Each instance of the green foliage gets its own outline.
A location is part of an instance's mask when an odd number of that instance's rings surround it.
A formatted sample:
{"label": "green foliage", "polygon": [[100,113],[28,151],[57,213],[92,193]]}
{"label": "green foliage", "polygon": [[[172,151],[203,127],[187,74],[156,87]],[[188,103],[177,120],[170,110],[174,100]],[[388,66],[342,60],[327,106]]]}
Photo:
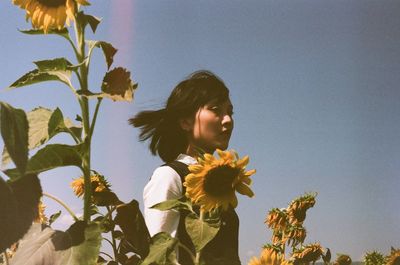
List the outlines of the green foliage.
{"label": "green foliage", "polygon": [[1,222],[0,229],[0,252],[2,252],[12,244],[22,237],[29,228],[36,217],[38,213],[38,205],[42,192],[39,180],[36,175],[27,175],[13,182],[6,183],[1,177],[0,180],[0,218]]}
{"label": "green foliage", "polygon": [[129,252],[133,252],[140,255],[143,258],[147,256],[149,252],[150,236],[148,231],[143,217],[140,211],[138,202],[136,200],[132,200],[130,203],[121,205],[117,208],[117,213],[115,217],[115,222],[122,230],[123,234],[121,244],[122,244],[121,253],[125,254]]}
{"label": "green foliage", "polygon": [[209,222],[200,218],[195,214],[188,214],[185,219],[185,225],[189,235],[190,236],[195,247],[196,252],[200,252],[206,245],[209,242],[215,237],[218,232],[220,227],[220,221],[214,222]]}
{"label": "green foliage", "polygon": [[183,197],[179,199],[174,199],[168,200],[154,205],[150,208],[155,209],[162,210],[162,211],[174,209],[179,210],[187,210],[193,212],[194,212],[192,206],[191,202],[185,197]]}
{"label": "green foliage", "polygon": [[24,175],[27,167],[28,155],[28,123],[25,112],[22,110],[14,108],[8,104],[0,101],[0,127],[1,133],[5,146],[9,153],[17,168],[16,170],[20,175]]}
{"label": "green foliage", "polygon": [[371,252],[367,252],[364,257],[364,264],[367,265],[384,265],[386,260],[385,261],[385,256],[381,253],[377,251],[373,251]]}
{"label": "green foliage", "polygon": [[89,47],[89,56],[91,55],[92,51],[95,47],[101,48],[105,57],[105,58],[107,65],[108,70],[111,66],[113,62],[114,55],[116,54],[117,50],[117,49],[112,46],[113,45],[109,43],[104,41],[94,41],[88,40],[87,43]]}
{"label": "green foliage", "polygon": [[130,78],[130,72],[125,69],[121,67],[117,67],[110,71],[104,76],[101,88],[104,96],[109,98],[115,101],[133,101],[133,93],[137,86]]}
{"label": "green foliage", "polygon": [[161,232],[151,237],[150,250],[148,255],[140,265],[163,265],[172,264],[173,256],[175,248],[178,243],[177,239],[172,237],[167,233]]}
{"label": "green foliage", "polygon": [[[82,163],[82,145],[78,145],[74,146],[59,144],[52,144],[46,146],[42,149],[37,152],[28,162],[26,173],[29,174],[38,174],[42,172],[50,170],[55,168],[67,166],[74,166],[81,167]],[[8,169],[3,172],[11,178],[11,179],[15,179],[21,176],[17,169]]]}
{"label": "green foliage", "polygon": [[11,261],[10,265],[33,265],[37,264],[48,265],[75,264],[95,264],[101,243],[101,232],[99,224],[93,223],[87,224],[82,221],[75,222],[66,232],[54,230],[49,227],[38,224],[33,225],[25,236],[20,242],[18,250]]}
{"label": "green foliage", "polygon": [[[59,35],[65,38],[69,38],[69,33],[67,28],[64,28],[60,30],[54,29],[52,29],[47,32],[47,34],[54,34]],[[32,35],[45,35],[44,31],[39,29],[31,29],[27,30],[20,30],[20,32],[25,34]]]}
{"label": "green foliage", "polygon": [[21,77],[12,84],[10,85],[9,89],[21,87],[37,83],[48,81],[59,81],[68,84],[70,83],[69,79],[71,75],[70,71],[43,71],[43,72],[37,69],[34,69]]}

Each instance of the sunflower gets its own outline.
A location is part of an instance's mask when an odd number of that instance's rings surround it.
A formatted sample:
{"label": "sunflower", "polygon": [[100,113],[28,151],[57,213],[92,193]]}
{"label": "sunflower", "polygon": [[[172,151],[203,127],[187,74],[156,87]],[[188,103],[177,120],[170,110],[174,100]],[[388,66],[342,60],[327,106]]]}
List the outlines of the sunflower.
{"label": "sunflower", "polygon": [[385,256],[381,253],[377,251],[370,251],[372,252],[367,252],[364,256],[364,264],[367,265],[384,265],[385,263]]}
{"label": "sunflower", "polygon": [[256,257],[252,257],[249,262],[248,265],[261,265],[261,261]]}
{"label": "sunflower", "polygon": [[285,236],[284,240],[285,242],[287,241],[289,245],[293,246],[292,247],[304,242],[304,241],[306,237],[306,230],[304,227],[297,225],[295,226],[290,226],[285,232]]}
{"label": "sunflower", "polygon": [[262,265],[281,265],[284,260],[285,260],[283,255],[277,251],[277,249],[273,247],[268,246],[263,249],[260,260]]}
{"label": "sunflower", "polygon": [[286,209],[282,209],[274,208],[270,210],[264,223],[268,225],[267,226],[275,230],[277,230],[284,231],[288,223],[288,221]]}
{"label": "sunflower", "polygon": [[306,211],[310,208],[314,206],[315,202],[315,198],[316,194],[312,194],[310,193],[295,199],[292,201],[287,209],[287,211],[289,218],[289,222],[293,225],[299,224],[301,225],[305,219],[306,217]]}
{"label": "sunflower", "polygon": [[[95,175],[91,175],[91,181],[93,193],[94,192],[110,191],[110,184],[105,180],[104,176],[97,174],[93,174]],[[84,193],[84,177],[82,176],[74,180],[70,184],[76,196],[81,197]]]}
{"label": "sunflower", "polygon": [[298,262],[303,263],[314,262],[318,260],[323,254],[323,250],[320,244],[316,243],[314,244],[310,244],[305,246],[301,249],[293,253],[292,258]]}
{"label": "sunflower", "polygon": [[189,166],[190,173],[186,176],[184,184],[186,188],[186,196],[195,204],[201,206],[201,212],[208,212],[220,208],[227,210],[231,206],[235,208],[238,202],[235,191],[253,198],[254,192],[248,187],[251,183],[250,176],[254,174],[255,170],[244,171],[250,157],[246,156],[240,160],[235,151],[226,151],[216,150],[220,158],[215,157],[210,154],[204,154],[204,156],[198,159],[198,164]]}
{"label": "sunflower", "polygon": [[391,254],[387,257],[387,263],[385,264],[390,265],[400,265],[400,249],[396,249],[392,248],[391,250]]}
{"label": "sunflower", "polygon": [[338,256],[336,260],[333,264],[334,265],[350,265],[352,264],[352,260],[351,260],[350,256],[343,254],[338,254]]}
{"label": "sunflower", "polygon": [[46,224],[48,220],[48,219],[45,214],[45,210],[46,206],[42,201],[39,201],[38,208],[38,213],[36,219],[34,221],[35,223]]}
{"label": "sunflower", "polygon": [[86,5],[90,4],[85,0],[12,0],[13,4],[14,4],[26,10],[26,15],[27,19],[31,19],[32,25],[34,28],[41,29],[46,33],[52,29],[57,29],[59,30],[63,28],[65,24],[70,25],[70,21],[73,21],[77,12],[77,4]]}

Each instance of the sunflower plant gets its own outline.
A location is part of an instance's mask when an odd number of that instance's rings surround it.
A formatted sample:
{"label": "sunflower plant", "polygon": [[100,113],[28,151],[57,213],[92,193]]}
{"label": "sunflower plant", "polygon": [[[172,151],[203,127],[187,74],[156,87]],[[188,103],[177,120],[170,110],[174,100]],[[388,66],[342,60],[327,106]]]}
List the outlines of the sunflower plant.
{"label": "sunflower plant", "polygon": [[[186,213],[185,222],[186,229],[194,245],[194,250],[188,249],[175,239],[175,246],[179,246],[191,256],[194,264],[233,264],[228,260],[220,261],[211,260],[202,257],[202,250],[217,234],[220,228],[221,214],[225,211],[237,207],[238,203],[236,192],[253,198],[254,194],[250,187],[251,182],[250,176],[254,174],[257,170],[245,170],[249,160],[248,156],[240,158],[234,150],[224,151],[216,149],[218,157],[207,153],[200,153],[197,159],[198,163],[188,167],[190,173],[186,176],[183,185],[186,190],[185,196],[176,200],[169,200],[155,205],[151,208],[162,210],[167,210],[176,209]],[[174,261],[173,252],[168,259]]]}
{"label": "sunflower plant", "polygon": [[[12,0],[12,3],[25,11],[27,20],[31,22],[32,28],[21,32],[28,35],[40,35],[51,34],[61,37],[72,50],[75,58],[48,58],[34,62],[36,68],[23,75],[9,86],[9,90],[44,82],[58,82],[69,88],[80,107],[81,112],[77,114],[75,121],[65,117],[59,107],[53,110],[43,107],[38,107],[29,112],[16,108],[5,102],[0,102],[0,129],[4,144],[2,159],[3,169],[12,161],[14,165],[2,171],[8,178],[7,182],[0,176],[0,253],[5,252],[14,254],[1,256],[4,264],[26,264],[29,258],[30,264],[93,264],[109,262],[109,264],[136,264],[148,254],[149,238],[138,204],[135,200],[124,204],[111,190],[111,186],[104,177],[92,168],[91,157],[91,143],[102,100],[106,98],[116,101],[132,101],[137,85],[131,78],[129,71],[121,67],[111,68],[117,49],[106,41],[86,39],[86,31],[90,30],[94,33],[101,22],[99,18],[86,13],[83,8],[91,4],[85,0]],[[60,199],[42,190],[38,176],[46,171],[65,166],[76,166],[83,175],[72,183],[73,189],[83,200],[83,216],[79,217]],[[44,209],[40,202],[42,196],[46,196],[60,203],[71,215],[75,222],[65,231],[54,231],[50,225],[58,218],[60,211],[47,219],[39,213]],[[89,80],[89,71],[94,49],[100,49],[104,54],[107,70],[104,75],[100,91],[91,90]],[[61,133],[67,133],[75,144],[48,144],[49,140]],[[99,253],[102,241],[110,241],[114,254]],[[37,219],[41,223],[33,223]],[[35,151],[33,155],[28,154]]]}

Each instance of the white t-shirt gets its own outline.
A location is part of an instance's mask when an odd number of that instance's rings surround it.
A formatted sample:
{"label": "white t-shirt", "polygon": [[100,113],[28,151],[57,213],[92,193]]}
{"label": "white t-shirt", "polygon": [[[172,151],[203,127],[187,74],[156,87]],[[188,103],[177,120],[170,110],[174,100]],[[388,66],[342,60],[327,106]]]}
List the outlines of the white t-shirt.
{"label": "white t-shirt", "polygon": [[[163,211],[155,209],[150,209],[150,207],[158,203],[168,200],[182,198],[182,184],[180,176],[175,170],[168,166],[161,166],[156,169],[144,189],[143,195],[144,205],[144,216],[147,227],[151,236],[159,232],[166,232],[170,234],[174,237],[176,236],[180,218],[180,213],[176,210]],[[195,164],[197,163],[196,159],[185,154],[181,154],[175,159],[188,165]]]}

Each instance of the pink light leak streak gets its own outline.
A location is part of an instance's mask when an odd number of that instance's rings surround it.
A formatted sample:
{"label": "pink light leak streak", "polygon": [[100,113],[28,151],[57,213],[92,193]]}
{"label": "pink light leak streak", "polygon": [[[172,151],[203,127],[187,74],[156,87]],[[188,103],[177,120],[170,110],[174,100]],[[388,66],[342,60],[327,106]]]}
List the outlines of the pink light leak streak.
{"label": "pink light leak streak", "polygon": [[117,64],[126,66],[132,62],[133,58],[133,52],[132,54],[133,47],[134,11],[133,7],[135,2],[131,0],[119,0],[117,1],[112,1],[111,6],[111,17],[110,36],[114,45],[118,50],[118,52],[115,57],[116,61],[115,66]]}

